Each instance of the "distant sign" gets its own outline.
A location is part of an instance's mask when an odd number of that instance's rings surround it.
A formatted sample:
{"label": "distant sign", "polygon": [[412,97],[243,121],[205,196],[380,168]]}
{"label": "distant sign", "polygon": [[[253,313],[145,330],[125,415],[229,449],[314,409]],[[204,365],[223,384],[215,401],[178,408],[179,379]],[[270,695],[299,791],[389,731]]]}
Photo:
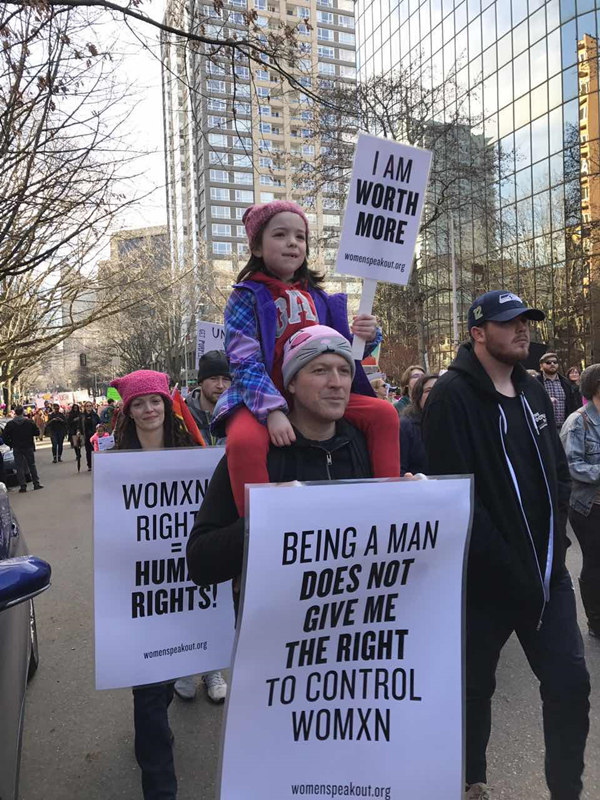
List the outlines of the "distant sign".
{"label": "distant sign", "polygon": [[352,175],[339,248],[336,272],[369,279],[403,285],[408,283],[417,239],[432,155],[430,151],[414,147],[391,140],[360,133],[357,142]]}
{"label": "distant sign", "polygon": [[205,322],[199,321],[197,327],[196,369],[198,369],[199,359],[207,352],[214,350],[224,351],[225,347],[224,343],[225,333],[225,329],[223,325],[209,322]]}

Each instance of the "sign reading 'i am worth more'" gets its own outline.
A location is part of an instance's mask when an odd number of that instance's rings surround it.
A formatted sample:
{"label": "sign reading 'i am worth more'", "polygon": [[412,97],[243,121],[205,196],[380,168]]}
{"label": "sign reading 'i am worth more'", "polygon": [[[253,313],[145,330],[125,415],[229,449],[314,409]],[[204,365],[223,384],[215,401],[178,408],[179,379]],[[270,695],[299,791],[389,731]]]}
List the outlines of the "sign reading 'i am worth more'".
{"label": "sign reading 'i am worth more'", "polygon": [[387,139],[360,133],[357,141],[352,175],[342,230],[336,268],[337,272],[373,280],[405,285],[409,280],[424,201],[432,155],[430,151],[414,147]]}

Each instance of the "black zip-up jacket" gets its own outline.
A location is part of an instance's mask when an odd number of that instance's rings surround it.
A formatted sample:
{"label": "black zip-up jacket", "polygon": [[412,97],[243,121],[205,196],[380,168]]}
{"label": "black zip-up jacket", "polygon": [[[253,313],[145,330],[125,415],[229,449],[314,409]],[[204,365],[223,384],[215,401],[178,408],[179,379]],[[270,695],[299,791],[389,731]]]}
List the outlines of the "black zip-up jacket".
{"label": "black zip-up jacket", "polygon": [[[503,444],[503,416],[494,385],[477,358],[470,344],[462,345],[447,373],[438,380],[425,406],[423,430],[431,474],[473,474],[475,491],[473,520],[468,567],[468,601],[510,605],[512,609],[536,622],[541,618],[547,595],[543,587],[551,532],[550,525],[544,551],[537,555],[510,472]],[[521,365],[516,365],[511,378],[522,403],[528,425],[539,454],[551,502],[552,540],[552,569],[550,581],[564,570],[566,543],[566,523],[570,486],[568,465],[554,422],[551,401],[541,384],[527,373]],[[546,494],[539,503],[549,502]]]}
{"label": "black zip-up jacket", "polygon": [[[189,573],[192,580],[199,585],[224,582],[240,575],[243,561],[245,520],[239,517],[232,493],[226,456],[217,466],[209,485],[188,540],[186,553]],[[268,457],[268,471],[271,482],[314,481],[371,478],[372,474],[366,443],[362,433],[343,419],[336,424],[336,436],[324,443],[307,440],[296,430],[296,442],[290,446],[280,447],[271,446]]]}

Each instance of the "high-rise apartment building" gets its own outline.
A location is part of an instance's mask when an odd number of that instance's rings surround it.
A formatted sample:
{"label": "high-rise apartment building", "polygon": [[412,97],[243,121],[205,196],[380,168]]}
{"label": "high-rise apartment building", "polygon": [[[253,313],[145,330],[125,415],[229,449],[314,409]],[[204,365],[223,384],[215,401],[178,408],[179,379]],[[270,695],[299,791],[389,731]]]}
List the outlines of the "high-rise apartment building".
{"label": "high-rise apartment building", "polygon": [[[307,93],[341,82],[355,81],[354,0],[229,0],[222,7],[188,0],[182,12],[179,0],[170,0],[165,19],[201,29],[207,36],[239,38],[247,36],[249,17],[255,38],[257,30],[278,31],[283,23],[294,26],[301,53],[291,71],[297,81],[294,87],[280,77],[267,57],[258,64],[226,48],[188,47],[168,37],[163,37],[165,129],[170,230],[175,232],[174,251],[195,248],[211,264],[206,277],[216,308],[223,305],[233,278],[247,261],[248,253],[242,217],[248,205],[279,199],[293,199],[306,207],[311,225],[311,240],[322,240],[324,231],[339,229],[341,212],[334,197],[312,195],[304,180],[301,190],[295,178],[297,168],[307,172],[320,145],[312,134],[313,104]],[[331,271],[336,253],[325,249],[317,254],[313,253],[319,265]],[[357,281],[331,275],[330,288],[354,289]]]}
{"label": "high-rise apartment building", "polygon": [[[597,41],[600,12],[592,0],[356,0],[357,60],[360,80],[401,66],[422,73],[424,81],[440,82],[455,71],[459,92],[448,92],[448,111],[463,103],[473,121],[473,135],[497,151],[498,170],[489,176],[488,188],[494,211],[484,221],[478,205],[465,203],[455,212],[456,260],[458,272],[459,317],[464,338],[466,310],[475,291],[503,287],[523,294],[528,301],[547,311],[547,322],[538,327],[538,337],[559,351],[563,365],[600,360],[600,303],[595,298],[599,276],[595,239],[600,221],[600,196],[598,192],[598,112]],[[439,278],[439,289],[428,294],[425,312],[430,322],[427,333],[430,352],[441,354],[451,334],[451,294],[448,268]],[[444,219],[427,235],[438,244],[448,238]]]}

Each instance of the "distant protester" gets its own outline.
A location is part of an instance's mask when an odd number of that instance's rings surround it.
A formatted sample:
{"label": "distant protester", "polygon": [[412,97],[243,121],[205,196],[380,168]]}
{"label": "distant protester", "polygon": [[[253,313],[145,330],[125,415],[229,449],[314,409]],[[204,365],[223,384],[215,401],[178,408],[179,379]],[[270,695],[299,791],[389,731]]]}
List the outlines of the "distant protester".
{"label": "distant protester", "polygon": [[64,413],[57,402],[52,405],[52,410],[48,416],[48,421],[46,427],[50,434],[52,449],[53,463],[61,462],[62,458],[64,438],[67,432],[67,421]]}
{"label": "distant protester", "polygon": [[415,383],[420,377],[426,373],[425,368],[419,365],[410,365],[403,373],[401,377],[400,384],[401,398],[394,405],[399,414],[410,404],[410,392]]}
{"label": "distant protester", "polygon": [[[116,434],[116,448],[144,450],[171,447],[191,447],[196,444],[173,411],[167,375],[149,370],[138,370],[115,380],[110,384],[116,387],[123,400],[122,414]],[[173,735],[169,726],[168,709],[172,701],[174,692],[174,681],[133,687],[135,744],[135,756],[142,773],[142,787],[145,800],[175,800],[177,793],[177,783],[173,753]]]}
{"label": "distant protester", "polygon": [[600,638],[600,364],[594,364],[583,371],[580,382],[581,392],[588,402],[585,407],[574,412],[567,418],[561,431],[561,439],[567,457],[572,484],[569,505],[569,520],[581,547],[582,555],[582,567],[579,580],[581,596],[587,618],[588,630],[591,636]]}
{"label": "distant protester", "polygon": [[98,414],[94,411],[92,401],[85,401],[82,418],[83,432],[83,438],[86,456],[87,470],[91,472],[92,466],[92,458],[93,446],[91,442],[91,438],[94,434],[98,425],[101,423]]}
{"label": "distant protester", "polygon": [[411,393],[411,403],[405,408],[400,417],[400,436],[401,476],[408,472],[413,474],[420,473],[428,473],[428,461],[422,435],[422,423],[423,411],[431,390],[438,379],[438,374],[422,374],[413,385]]}
{"label": "distant protester", "polygon": [[35,462],[35,437],[39,435],[39,430],[33,421],[24,417],[22,405],[14,408],[14,418],[8,422],[3,431],[3,441],[13,449],[18,482],[20,486],[20,492],[24,494],[27,490],[27,473],[31,476],[35,489],[42,489]]}

